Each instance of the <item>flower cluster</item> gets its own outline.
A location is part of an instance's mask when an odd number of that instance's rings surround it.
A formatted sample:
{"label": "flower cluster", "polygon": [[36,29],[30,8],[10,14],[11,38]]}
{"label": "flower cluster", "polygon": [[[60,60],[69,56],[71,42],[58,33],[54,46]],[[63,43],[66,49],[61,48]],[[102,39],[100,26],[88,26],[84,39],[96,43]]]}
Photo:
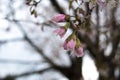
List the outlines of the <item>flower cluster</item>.
{"label": "flower cluster", "polygon": [[[69,50],[74,51],[75,55],[78,57],[82,57],[84,53],[83,52],[83,47],[81,45],[79,40],[76,36],[74,32],[64,41],[63,46],[63,47],[65,50]],[[62,38],[66,33],[68,28],[69,28],[70,24],[68,21],[65,25],[55,30],[54,32]],[[52,18],[52,22],[54,23],[66,21],[66,18],[67,16],[63,14],[59,14],[57,15]]]}
{"label": "flower cluster", "polygon": [[[70,15],[70,12],[69,15],[61,14],[59,14],[55,16],[51,19],[51,22],[56,23],[61,22],[65,22],[67,23],[63,26],[55,30],[54,32],[62,38],[66,33],[70,25],[71,25],[71,26],[73,29],[73,33],[65,40],[63,44],[63,48],[66,50],[70,50],[74,52],[77,57],[82,57],[84,53],[83,52],[83,47],[81,45],[80,41],[76,35],[76,33],[77,33],[83,30],[84,32],[85,30],[85,29],[89,31],[92,29],[89,28],[91,21],[91,15],[92,11],[96,6],[97,5],[98,5],[100,10],[104,9],[109,1],[107,0],[79,0],[82,3],[80,4],[85,4],[83,3],[87,4],[86,7],[90,8],[87,11],[85,10],[81,7],[80,6],[80,5],[76,8],[74,10],[75,13]],[[72,7],[73,4],[74,6],[73,2],[75,2],[79,4],[78,1],[78,0],[70,0],[69,5],[69,9],[73,8]],[[85,13],[88,12],[88,14]]]}

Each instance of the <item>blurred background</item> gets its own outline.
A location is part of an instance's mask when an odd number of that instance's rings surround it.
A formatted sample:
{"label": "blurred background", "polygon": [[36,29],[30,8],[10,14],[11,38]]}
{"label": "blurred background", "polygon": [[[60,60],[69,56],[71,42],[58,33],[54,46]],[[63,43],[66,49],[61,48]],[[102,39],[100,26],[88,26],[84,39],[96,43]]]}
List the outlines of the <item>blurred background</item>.
{"label": "blurred background", "polygon": [[[70,51],[65,51],[62,47],[63,42],[66,38],[70,34],[72,30],[70,28],[64,38],[62,39],[54,34],[53,31],[60,26],[47,22],[55,15],[61,13],[69,13],[68,7],[69,5],[69,0],[39,0],[41,1],[37,0],[35,1],[38,2],[37,7],[31,7],[27,5],[27,2],[32,0],[0,0],[0,80],[120,80],[120,31],[120,5],[113,2],[111,2],[111,4],[117,6],[115,7],[110,7],[110,5],[107,5],[107,9],[106,7],[103,11],[100,11],[97,7],[92,13],[92,20],[94,24],[91,24],[89,32],[85,32],[84,34],[80,33],[79,37],[81,41],[85,46],[84,53],[86,54],[81,58],[76,58],[75,56],[71,55],[70,56]],[[31,15],[31,13],[30,13],[32,9],[36,10],[37,14],[37,18],[36,15]],[[73,11],[75,10],[76,4],[73,7]],[[115,0],[118,1],[119,3],[119,0]]]}

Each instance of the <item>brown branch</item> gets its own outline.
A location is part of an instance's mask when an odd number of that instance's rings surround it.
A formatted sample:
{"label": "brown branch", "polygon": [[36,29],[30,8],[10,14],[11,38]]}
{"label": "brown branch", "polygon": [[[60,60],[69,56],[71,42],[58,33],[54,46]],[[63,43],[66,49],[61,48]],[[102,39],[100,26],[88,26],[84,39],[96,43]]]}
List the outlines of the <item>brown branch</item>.
{"label": "brown branch", "polygon": [[48,68],[46,68],[41,70],[28,72],[16,75],[8,75],[7,77],[0,79],[1,80],[15,80],[15,78],[26,76],[33,74],[38,74],[36,73],[41,74],[46,71],[52,68],[50,67]]}
{"label": "brown branch", "polygon": [[117,51],[118,46],[120,41],[120,31],[119,33],[120,29],[120,27],[119,29],[120,25],[117,25],[116,20],[116,18],[115,14],[117,10],[118,6],[118,5],[117,3],[116,7],[114,7],[111,11],[111,21],[112,25],[111,23],[112,27],[111,33],[113,34],[114,32],[114,35],[111,35],[112,40],[111,38],[112,42],[112,46],[113,44],[112,49],[113,47],[111,54],[107,57],[111,60],[114,58]]}
{"label": "brown branch", "polygon": [[51,3],[54,7],[56,11],[62,14],[66,13],[64,11],[59,5],[57,1],[58,0],[52,0],[50,1]]}
{"label": "brown branch", "polygon": [[37,52],[43,56],[46,61],[47,59],[47,62],[51,64],[53,66],[57,66],[54,62],[45,55],[42,49],[38,48],[34,43],[28,36],[26,32],[22,27],[22,26],[19,22],[15,21],[14,21],[16,25],[17,23],[18,28],[20,29],[24,36],[26,41],[34,48]]}
{"label": "brown branch", "polygon": [[99,10],[99,6],[97,4],[96,9],[96,13],[97,19],[96,17],[97,21],[96,19],[97,22],[96,25],[97,23],[96,28],[96,43],[95,44],[97,49],[99,50],[99,39],[100,33],[99,29],[100,25],[100,19]]}
{"label": "brown branch", "polygon": [[78,37],[82,42],[87,44],[87,47],[86,48],[90,51],[90,55],[94,58],[98,57],[96,56],[96,52],[97,52],[93,43],[89,37],[85,34],[86,35],[82,35],[80,32],[78,36]]}
{"label": "brown branch", "polygon": [[0,40],[0,44],[4,44],[8,42],[21,41],[25,39],[23,38],[16,38],[14,39],[4,40]]}
{"label": "brown branch", "polygon": [[112,44],[113,44],[113,48],[111,53],[108,57],[111,61],[113,57],[114,58],[117,51],[120,40],[120,34],[118,29],[117,31],[114,32],[118,34],[117,35],[113,37]]}
{"label": "brown branch", "polygon": [[51,64],[49,65],[53,66],[51,67],[59,71],[65,75],[65,76],[69,78],[67,75],[70,73],[72,73],[72,71],[71,67],[59,66],[57,65],[50,59],[44,54],[43,50],[38,48],[34,43],[28,36],[25,30],[21,27],[22,25],[18,22],[15,21],[15,22],[19,27],[20,31],[21,30],[25,37],[25,39],[37,52],[41,55],[42,55],[43,58],[49,63]]}

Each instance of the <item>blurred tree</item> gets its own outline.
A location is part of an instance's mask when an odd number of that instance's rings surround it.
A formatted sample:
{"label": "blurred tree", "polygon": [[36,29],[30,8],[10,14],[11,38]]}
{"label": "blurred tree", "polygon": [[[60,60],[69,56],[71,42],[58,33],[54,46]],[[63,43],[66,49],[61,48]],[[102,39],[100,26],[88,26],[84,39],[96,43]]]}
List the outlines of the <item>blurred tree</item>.
{"label": "blurred tree", "polygon": [[[85,14],[86,20],[85,24],[82,24],[82,22],[78,22],[80,23],[76,25],[80,27],[76,34],[77,36],[80,40],[83,45],[84,45],[85,51],[88,51],[90,56],[94,61],[96,66],[99,73],[99,77],[98,80],[120,80],[120,71],[116,76],[116,70],[120,70],[120,29],[120,24],[118,20],[117,21],[117,17],[120,17],[115,13],[120,13],[119,9],[120,9],[119,4],[115,3],[116,5],[116,6],[111,8],[109,7],[103,8],[102,11],[102,16],[101,14],[101,10],[99,5],[96,6],[93,10],[89,9],[89,3],[87,2],[84,4],[85,8],[84,12],[80,7],[79,9],[80,5],[76,10],[75,6],[71,6],[71,5],[70,1],[74,1],[79,4],[79,0],[66,0],[71,8],[69,9],[73,11],[75,18],[79,20],[79,15],[80,13]],[[45,55],[43,50],[36,46],[34,42],[31,40],[27,34],[27,32],[21,27],[19,27],[22,32],[24,35],[25,40],[28,41],[28,42],[36,51],[40,53],[47,62],[51,64],[52,68],[53,68],[59,71],[64,75],[70,80],[83,80],[82,71],[82,57],[78,58],[69,56],[72,64],[70,67],[59,66],[55,64],[52,60]],[[55,10],[59,13],[66,14],[64,9],[61,8],[62,5],[56,0],[50,0],[51,4],[54,6]],[[38,1],[38,2],[34,0],[26,0],[26,4],[30,6],[31,8],[36,7],[37,7],[42,0]],[[5,20],[6,19],[11,22],[13,21],[14,22],[18,25],[21,26],[21,24],[19,22],[19,20],[13,19],[11,20],[6,16]],[[33,9],[30,10],[32,11],[30,11],[32,15],[35,15],[35,17],[40,16],[37,14],[37,10]],[[75,28],[76,23],[71,21],[71,24],[70,29],[74,31],[74,26]],[[50,23],[43,23],[43,25],[46,25],[55,26],[54,24]],[[16,76],[13,76],[11,80],[15,80],[13,79],[17,77]],[[36,71],[39,73],[44,72],[42,71]],[[102,25],[101,21],[105,22]],[[38,23],[37,23],[36,25],[42,25]],[[119,2],[119,0],[116,0],[116,2]],[[71,51],[68,51],[68,55],[70,52]],[[109,47],[111,47],[111,51],[110,49]],[[5,79],[2,80],[6,80],[6,77]],[[103,16],[103,18],[100,17]],[[17,75],[18,78],[19,75]],[[79,14],[78,13],[79,10]],[[48,16],[47,14],[46,16]],[[30,74],[32,74],[31,72]],[[93,16],[94,15],[96,16]]]}

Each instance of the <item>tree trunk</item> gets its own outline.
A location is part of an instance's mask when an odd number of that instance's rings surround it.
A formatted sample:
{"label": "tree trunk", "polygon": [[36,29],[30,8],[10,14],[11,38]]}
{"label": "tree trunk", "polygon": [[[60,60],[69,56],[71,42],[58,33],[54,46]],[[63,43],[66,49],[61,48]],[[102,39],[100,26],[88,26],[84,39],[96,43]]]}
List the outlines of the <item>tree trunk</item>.
{"label": "tree trunk", "polygon": [[74,58],[74,60],[72,60],[72,64],[73,63],[68,73],[67,74],[67,78],[68,76],[69,80],[83,80],[82,73],[82,58]]}
{"label": "tree trunk", "polygon": [[109,62],[103,62],[99,63],[100,62],[96,63],[98,65],[96,65],[99,72],[99,76],[98,80],[116,80],[114,70],[115,72],[115,65],[113,63]]}

